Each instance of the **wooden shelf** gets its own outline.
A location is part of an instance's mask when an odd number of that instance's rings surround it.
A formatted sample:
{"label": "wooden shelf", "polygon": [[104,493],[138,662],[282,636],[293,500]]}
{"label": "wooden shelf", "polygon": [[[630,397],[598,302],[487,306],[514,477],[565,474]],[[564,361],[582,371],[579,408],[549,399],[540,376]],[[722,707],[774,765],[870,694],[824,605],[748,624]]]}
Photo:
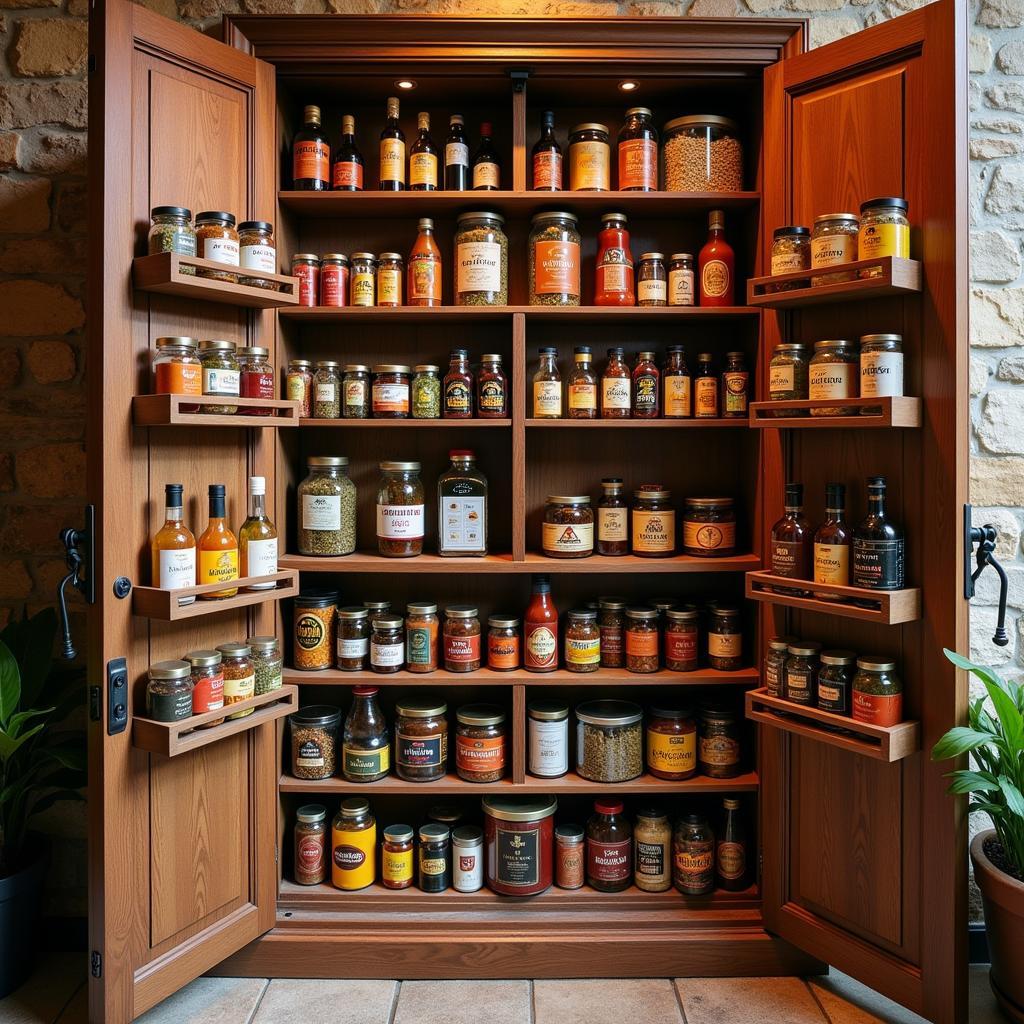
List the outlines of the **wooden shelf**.
{"label": "wooden shelf", "polygon": [[139,290],[249,308],[268,309],[290,306],[298,303],[298,277],[245,269],[245,276],[277,283],[280,290],[266,289],[184,274],[181,268],[188,267],[234,272],[235,268],[229,267],[222,263],[174,253],[160,253],[150,256],[138,257],[133,260],[132,274],[134,287]]}
{"label": "wooden shelf", "polygon": [[857,261],[834,267],[820,273],[833,273],[843,270],[857,271],[870,268],[881,268],[881,274],[875,277],[813,287],[804,287],[782,292],[768,292],[768,287],[788,282],[809,280],[811,271],[799,271],[773,276],[750,278],[747,282],[747,302],[749,306],[782,309],[916,293],[922,289],[922,267],[919,261],[897,257],[884,257]]}
{"label": "wooden shelf", "polygon": [[[284,685],[278,689],[228,706],[220,710],[208,712],[175,722],[159,722],[136,716],[132,719],[132,744],[135,748],[168,757],[173,757],[208,745],[283,717],[298,709],[298,688],[293,686]],[[198,728],[204,724],[248,708],[255,708],[252,714],[240,719],[228,720],[219,725],[206,728]]]}
{"label": "wooden shelf", "polygon": [[513,423],[510,418],[431,419],[407,418],[398,419],[368,418],[363,419],[353,418],[326,419],[310,418],[303,418],[299,420],[299,426],[308,427],[381,429],[444,428],[475,429],[496,428],[510,428]]}
{"label": "wooden shelf", "polygon": [[916,753],[920,748],[920,724],[915,721],[907,721],[891,727],[882,727],[856,721],[848,717],[797,705],[759,689],[746,692],[746,717],[768,726],[885,762],[897,761]]}
{"label": "wooden shelf", "polygon": [[[745,594],[748,599],[841,617],[890,625],[916,621],[921,617],[921,589],[913,588],[887,591],[848,586],[839,586],[781,577],[768,572],[757,571],[746,574]],[[795,588],[810,591],[810,597],[775,592],[774,587]],[[823,596],[837,594],[839,599]]]}
{"label": "wooden shelf", "polygon": [[301,322],[384,322],[392,320],[410,322],[426,322],[449,318],[472,321],[508,318],[515,314],[522,314],[532,320],[567,320],[575,322],[602,322],[608,320],[639,320],[720,319],[757,318],[761,311],[751,306],[708,307],[690,306],[657,307],[569,306],[560,307],[542,306],[465,306],[449,305],[430,307],[364,307],[356,306],[330,307],[293,305],[279,310],[280,317]]}
{"label": "wooden shelf", "polygon": [[676,672],[665,670],[649,674],[631,673],[622,668],[604,668],[592,673],[578,673],[562,669],[546,673],[533,673],[524,669],[502,672],[484,668],[473,672],[457,673],[440,670],[430,673],[413,673],[405,670],[391,674],[381,674],[370,671],[350,672],[333,669],[313,672],[285,667],[283,675],[286,682],[298,685],[331,686],[351,686],[355,685],[437,687],[462,686],[500,686],[522,684],[544,688],[551,685],[595,687],[617,685],[670,686],[709,686],[726,685],[751,686],[759,681],[757,668],[746,668],[731,672],[722,672],[711,669],[699,669],[693,672]]}
{"label": "wooden shelf", "polygon": [[[170,590],[152,587],[136,587],[132,589],[133,613],[138,616],[165,621],[178,621],[246,607],[292,597],[299,592],[299,575],[295,570],[283,569],[274,574],[241,578],[228,584],[220,583]],[[240,592],[233,597],[217,599],[201,599],[198,595],[225,590],[237,586]],[[274,588],[263,590],[244,590],[255,583],[275,583]],[[192,603],[181,605],[181,600],[190,596],[198,597]]]}
{"label": "wooden shelf", "polygon": [[751,425],[746,418],[683,418],[631,419],[575,419],[564,417],[559,419],[527,418],[525,424],[527,428],[544,429],[554,428],[587,429],[661,429],[726,428],[747,427]]}
{"label": "wooden shelf", "polygon": [[668,558],[646,558],[629,555],[614,557],[593,556],[575,559],[556,559],[529,552],[524,561],[515,561],[510,554],[494,554],[483,557],[441,557],[435,554],[424,554],[411,558],[392,558],[370,553],[357,552],[347,556],[323,557],[290,554],[279,557],[279,567],[307,572],[390,573],[394,572],[448,574],[471,572],[484,573],[616,574],[636,572],[654,574],[687,572],[698,573],[741,572],[760,568],[760,559],[752,554],[741,554],[726,558],[706,558],[681,555]]}
{"label": "wooden shelf", "polygon": [[619,783],[591,782],[571,772],[559,778],[541,778],[528,775],[523,783],[514,783],[508,778],[492,783],[474,783],[463,780],[453,773],[432,782],[413,782],[404,780],[392,775],[373,783],[355,783],[336,777],[316,781],[296,779],[283,773],[279,781],[279,790],[284,793],[330,793],[334,794],[353,793],[376,797],[388,795],[421,795],[474,796],[497,792],[507,795],[559,794],[601,795],[613,790],[618,792],[644,794],[726,793],[757,791],[758,779],[756,772],[748,772],[731,779],[713,779],[702,776],[676,782],[659,779],[646,774],[630,781]]}
{"label": "wooden shelf", "polygon": [[239,407],[273,409],[272,415],[212,414],[199,411],[182,411],[183,406],[210,406],[230,404],[234,399],[218,396],[193,396],[173,394],[133,396],[132,405],[133,424],[138,427],[149,427],[174,425],[203,426],[223,426],[237,428],[270,428],[295,427],[300,424],[298,401],[271,399],[237,399]]}
{"label": "wooden shelf", "polygon": [[[914,428],[922,426],[922,403],[918,397],[894,397],[833,399],[827,400],[763,401],[750,403],[749,412],[749,427],[767,429],[793,428],[797,429],[852,428],[856,429],[885,427],[900,428]],[[836,407],[848,409],[849,414],[837,416],[792,415],[796,410],[809,410]],[[865,414],[868,409],[878,411]],[[787,411],[790,415],[778,415]]]}

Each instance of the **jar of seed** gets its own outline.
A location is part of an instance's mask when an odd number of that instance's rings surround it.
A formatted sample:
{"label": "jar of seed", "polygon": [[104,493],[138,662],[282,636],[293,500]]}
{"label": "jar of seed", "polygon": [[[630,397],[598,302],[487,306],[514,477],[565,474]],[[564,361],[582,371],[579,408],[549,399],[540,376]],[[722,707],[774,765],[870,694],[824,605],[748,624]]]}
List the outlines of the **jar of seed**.
{"label": "jar of seed", "polygon": [[584,703],[576,707],[577,733],[577,773],[583,778],[602,783],[625,782],[643,773],[643,713],[640,706],[632,702],[613,700],[598,700]]}
{"label": "jar of seed", "polygon": [[365,419],[370,417],[371,407],[370,367],[362,364],[349,364],[344,367],[341,390],[342,396],[342,404],[341,409],[343,418]]}
{"label": "jar of seed", "polygon": [[376,261],[373,253],[357,252],[351,254],[351,270],[350,283],[351,305],[363,307],[374,306],[376,297]]}
{"label": "jar of seed", "polygon": [[503,230],[504,218],[498,213],[475,211],[461,214],[458,218],[454,246],[455,305],[502,306],[507,304],[508,258],[508,240]]}
{"label": "jar of seed", "polygon": [[277,636],[268,636],[249,637],[247,642],[251,649],[251,659],[255,673],[254,695],[261,695],[281,688],[282,682],[283,658]]}
{"label": "jar of seed", "polygon": [[300,402],[299,413],[300,418],[312,418],[313,366],[309,360],[297,359],[289,362],[286,377],[286,398],[291,401],[296,401]]}
{"label": "jar of seed", "polygon": [[[907,200],[897,197],[883,197],[869,200],[861,204],[861,215],[858,239],[858,260],[881,259],[887,257],[910,258],[910,223],[907,215],[908,205]],[[882,266],[862,268],[858,275],[863,279],[882,276]]]}
{"label": "jar of seed", "polygon": [[[253,220],[240,223],[239,230],[240,267],[245,270],[252,270],[272,274],[277,273],[277,256],[273,225],[269,222]],[[251,277],[243,274],[238,277],[239,284],[276,291],[280,289],[276,282],[260,277]]]}
{"label": "jar of seed", "polygon": [[377,262],[376,279],[376,305],[382,307],[397,307],[402,305],[402,284],[404,276],[404,266],[401,254],[392,252],[385,252],[380,254]]}
{"label": "jar of seed", "polygon": [[[811,241],[811,266],[813,270],[839,266],[856,261],[858,250],[859,218],[852,213],[831,213],[815,217]],[[856,279],[858,272],[852,270],[811,275],[811,287],[848,282]]]}
{"label": "jar of seed", "polygon": [[341,389],[340,362],[325,360],[317,362],[313,383],[313,417],[317,419],[338,419],[341,415]]}
{"label": "jar of seed", "polygon": [[540,212],[533,217],[529,243],[529,305],[580,306],[581,288],[581,238],[578,228],[578,219],[575,214],[564,212]]}
{"label": "jar of seed", "polygon": [[658,626],[659,612],[654,608],[642,606],[626,608],[626,624],[624,641],[625,649],[625,668],[630,672],[645,674],[657,672],[659,668],[659,630]]}
{"label": "jar of seed", "polygon": [[[848,339],[816,341],[813,354],[808,367],[808,395],[811,400],[819,401],[857,397],[859,370],[859,357],[856,349]],[[842,406],[818,406],[809,410],[811,416],[840,416],[849,414],[852,410]]]}
{"label": "jar of seed", "polygon": [[[235,225],[235,217],[230,213],[218,211],[206,211],[196,215],[196,235],[198,255],[203,259],[238,268],[240,263],[239,238]],[[238,283],[238,274],[231,271],[201,268],[196,271],[199,277],[230,283]]]}
{"label": "jar of seed", "polygon": [[[806,346],[798,343],[782,343],[775,348],[770,362],[769,373],[769,400],[783,402],[807,399],[809,388],[809,368]],[[803,416],[807,410],[783,409],[777,412],[776,416]]]}
{"label": "jar of seed", "polygon": [[[149,255],[165,252],[170,252],[193,257],[197,256],[197,243],[196,234],[191,222],[191,211],[187,208],[175,206],[157,206],[151,210],[151,225],[147,240],[147,251]],[[196,276],[196,268],[192,266],[180,266],[179,273],[185,276]]]}
{"label": "jar of seed", "polygon": [[637,276],[637,306],[666,306],[668,302],[667,277],[663,252],[647,252],[640,255]]}
{"label": "jar of seed", "polygon": [[288,717],[291,742],[291,770],[294,778],[309,780],[320,780],[332,777],[335,771],[338,733],[341,721],[341,709],[328,706],[312,706],[303,708]]}
{"label": "jar of seed", "polygon": [[152,664],[149,668],[146,692],[146,716],[155,721],[170,722],[186,719],[192,716],[192,692],[191,667],[188,661],[172,660]]}
{"label": "jar of seed", "polygon": [[293,656],[294,668],[305,671],[317,671],[330,668],[334,644],[336,615],[337,593],[329,591],[310,591],[298,595],[294,602],[294,633]]}
{"label": "jar of seed", "polygon": [[412,418],[421,419],[436,419],[441,417],[441,389],[439,373],[441,367],[431,364],[422,364],[414,366],[414,376],[412,382],[411,408]]}
{"label": "jar of seed", "polygon": [[347,606],[337,609],[337,633],[335,667],[342,671],[362,672],[366,670],[368,657],[371,628],[368,610],[362,606]]}
{"label": "jar of seed", "polygon": [[314,456],[307,458],[308,475],[298,486],[299,518],[297,536],[299,553],[304,555],[337,556],[350,554],[356,547],[356,488],[348,476],[348,457]]}
{"label": "jar of seed", "polygon": [[[793,225],[780,227],[774,230],[770,261],[770,272],[772,276],[787,274],[803,270],[809,270],[811,265],[811,230],[804,226]],[[809,278],[789,281],[767,286],[766,291],[771,292],[785,291],[809,287]]]}
{"label": "jar of seed", "polygon": [[736,123],[730,119],[722,116],[697,114],[680,117],[668,122],[663,129],[663,143],[664,187],[666,191],[696,192],[741,191],[743,186],[743,152]]}
{"label": "jar of seed", "polygon": [[590,609],[575,609],[568,612],[564,640],[564,658],[566,670],[578,673],[597,672],[600,666],[601,631],[597,623],[598,612]]}
{"label": "jar of seed", "polygon": [[[224,703],[225,707],[251,699],[255,693],[255,667],[252,660],[250,645],[239,642],[230,642],[216,647],[222,656],[222,664],[224,675]],[[247,717],[253,713],[253,707],[226,716],[228,720]]]}
{"label": "jar of seed", "polygon": [[[199,347],[199,354],[202,365],[203,396],[222,396],[226,398],[238,398],[240,394],[241,375],[234,342],[220,339],[203,340]],[[200,406],[202,413],[214,415],[231,415],[237,412],[237,403]]]}

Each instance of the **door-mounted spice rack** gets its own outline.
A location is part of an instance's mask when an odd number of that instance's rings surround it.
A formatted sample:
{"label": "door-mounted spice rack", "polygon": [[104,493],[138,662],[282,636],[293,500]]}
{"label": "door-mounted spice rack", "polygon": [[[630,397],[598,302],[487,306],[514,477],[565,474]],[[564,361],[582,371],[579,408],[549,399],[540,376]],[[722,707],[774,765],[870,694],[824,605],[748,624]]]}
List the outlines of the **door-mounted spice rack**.
{"label": "door-mounted spice rack", "polygon": [[[831,428],[876,428],[880,427],[907,428],[921,427],[922,405],[920,398],[899,396],[895,397],[831,399],[823,400],[763,401],[749,403],[749,427],[767,429],[793,428],[798,429]],[[846,415],[813,416],[807,412],[816,408],[842,408],[849,411]]]}
{"label": "door-mounted spice rack", "polygon": [[[818,583],[813,581],[778,576],[768,572],[757,571],[746,573],[745,594],[748,599],[874,623],[892,625],[914,621],[921,617],[921,589],[909,588],[891,591]],[[777,588],[808,590],[811,596],[779,593]]]}
{"label": "door-mounted spice rack", "polygon": [[133,262],[133,284],[137,290],[166,294],[243,307],[266,309],[297,305],[299,280],[295,277],[246,268],[245,277],[264,280],[277,287],[273,288],[256,287],[199,276],[183,272],[183,268],[212,270],[220,273],[233,272],[233,268],[226,264],[170,252],[164,252],[148,256],[135,258]]}
{"label": "door-mounted spice rack", "polygon": [[921,292],[922,285],[922,267],[919,261],[901,257],[884,257],[855,261],[815,272],[820,274],[847,271],[857,274],[862,270],[871,269],[880,271],[875,276],[813,287],[799,287],[784,291],[771,291],[771,287],[794,282],[808,282],[812,271],[803,270],[782,274],[751,278],[747,281],[747,302],[748,306],[781,309]]}
{"label": "door-mounted spice rack", "polygon": [[638,418],[622,419],[526,418],[525,427],[538,429],[555,428],[614,429],[644,428],[649,429],[710,428],[725,428],[748,427],[748,420],[744,418],[679,418],[642,419]]}
{"label": "door-mounted spice rack", "polygon": [[299,421],[301,427],[353,428],[374,429],[449,428],[468,429],[499,428],[510,428],[513,421],[509,418],[431,419],[409,418],[394,419],[378,418],[304,418]]}
{"label": "door-mounted spice rack", "polygon": [[[152,587],[135,587],[132,591],[134,615],[164,621],[177,621],[245,607],[295,596],[300,588],[298,571],[285,569],[266,576],[242,577],[227,584],[217,583],[172,590]],[[227,589],[230,587],[240,590],[235,596],[221,599],[204,599],[202,595]],[[274,584],[264,590],[244,589],[260,584]]]}
{"label": "door-mounted spice rack", "polygon": [[855,720],[849,717],[795,704],[782,698],[769,695],[763,688],[746,692],[746,718],[806,738],[884,762],[893,762],[910,756],[920,750],[920,724],[916,721],[906,721],[890,727],[877,726]]}
{"label": "door-mounted spice rack", "polygon": [[[173,757],[213,743],[291,714],[298,708],[298,690],[296,686],[284,685],[279,688],[215,710],[172,722],[162,722],[135,716],[132,725],[132,745],[136,748],[167,757]],[[238,719],[228,719],[219,725],[201,728],[208,723],[250,708],[254,709],[252,714]]]}
{"label": "door-mounted spice rack", "polygon": [[[300,426],[300,403],[296,401],[273,399],[228,399],[223,396],[200,396],[176,394],[134,395],[132,402],[133,424],[138,427],[173,426],[215,426],[273,428]],[[202,412],[201,406],[223,406],[230,401],[241,409],[256,408],[272,410],[270,415],[250,415],[240,411],[234,414],[215,414]]]}

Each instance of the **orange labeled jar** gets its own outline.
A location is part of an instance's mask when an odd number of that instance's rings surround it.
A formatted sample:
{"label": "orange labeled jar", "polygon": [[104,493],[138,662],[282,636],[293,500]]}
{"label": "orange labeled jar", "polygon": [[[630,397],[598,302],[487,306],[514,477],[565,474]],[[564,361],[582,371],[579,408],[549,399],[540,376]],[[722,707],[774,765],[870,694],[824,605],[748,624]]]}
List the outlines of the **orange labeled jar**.
{"label": "orange labeled jar", "polygon": [[644,107],[634,107],[626,111],[626,120],[619,132],[618,139],[618,191],[656,191],[658,183],[658,134],[653,124],[651,109]]}
{"label": "orange labeled jar", "polygon": [[669,608],[665,613],[664,646],[665,666],[669,671],[689,672],[697,670],[699,658],[699,613],[695,607]]}
{"label": "orange labeled jar", "polygon": [[893,726],[900,723],[903,717],[903,684],[895,672],[896,664],[891,658],[879,656],[861,656],[856,661],[857,670],[852,682],[852,719],[884,727]]}
{"label": "orange labeled jar", "polygon": [[569,187],[571,191],[610,191],[610,153],[609,132],[607,126],[597,123],[582,123],[572,129],[569,139]]}
{"label": "orange labeled jar", "polygon": [[697,729],[692,710],[688,708],[651,707],[646,718],[646,763],[649,773],[657,778],[674,781],[680,781],[694,776],[697,771]]}
{"label": "orange labeled jar", "polygon": [[567,212],[541,212],[533,217],[529,245],[529,305],[579,306],[581,297],[581,238],[576,214]]}
{"label": "orange labeled jar", "polygon": [[481,626],[476,607],[468,605],[452,605],[445,609],[446,619],[443,630],[444,666],[447,671],[460,673],[476,671],[481,667]]}
{"label": "orange labeled jar", "polygon": [[371,393],[371,402],[372,416],[376,418],[408,418],[410,414],[410,366],[395,364],[379,364],[373,367],[373,379]]}
{"label": "orange labeled jar", "polygon": [[633,607],[626,610],[625,647],[627,671],[644,674],[653,673],[659,671],[659,635],[658,622],[659,614],[657,609],[649,607]]}
{"label": "orange labeled jar", "polygon": [[645,557],[669,557],[675,552],[675,512],[669,504],[670,492],[659,484],[645,484],[635,491],[631,518],[632,526],[632,550],[634,555]]}
{"label": "orange labeled jar", "polygon": [[708,664],[715,670],[728,672],[737,670],[742,667],[743,640],[740,609],[736,607],[716,605],[711,610],[708,632]]}
{"label": "orange labeled jar", "polygon": [[495,615],[488,618],[488,629],[487,668],[497,671],[510,671],[520,668],[520,620],[516,617],[501,615]]}
{"label": "orange labeled jar", "polygon": [[503,778],[506,761],[506,745],[505,714],[500,707],[484,704],[465,705],[457,710],[456,755],[456,770],[459,777],[469,782],[480,783],[496,782]]}
{"label": "orange labeled jar", "polygon": [[736,523],[735,504],[732,498],[709,497],[705,498],[689,498],[685,500],[683,550],[686,555],[705,557],[727,557],[735,554],[736,540]]}
{"label": "orange labeled jar", "polygon": [[[202,364],[197,355],[198,341],[189,337],[162,337],[155,340],[156,352],[153,362],[155,382],[154,394],[202,395]],[[181,411],[196,411],[198,406],[183,406]]]}

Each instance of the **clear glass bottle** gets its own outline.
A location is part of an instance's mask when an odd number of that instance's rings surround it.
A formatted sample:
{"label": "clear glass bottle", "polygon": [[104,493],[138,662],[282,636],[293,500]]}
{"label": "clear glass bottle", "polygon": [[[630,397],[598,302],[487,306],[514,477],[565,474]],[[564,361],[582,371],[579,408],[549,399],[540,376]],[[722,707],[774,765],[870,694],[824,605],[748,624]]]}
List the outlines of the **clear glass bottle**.
{"label": "clear glass bottle", "polygon": [[418,233],[407,263],[407,278],[406,301],[409,306],[426,307],[440,306],[442,299],[442,259],[434,234],[434,222],[432,218],[420,218],[418,222]]}
{"label": "clear glass bottle", "polygon": [[487,554],[488,500],[488,480],[477,466],[474,452],[467,450],[453,450],[449,452],[450,466],[438,479],[438,554],[442,556],[483,556]]}
{"label": "clear glass bottle", "polygon": [[[227,523],[225,509],[225,486],[221,484],[211,484],[208,489],[209,507],[209,520],[206,528],[198,540],[199,563],[197,581],[200,586],[237,580],[239,573],[238,541]],[[235,596],[238,592],[236,587],[202,594],[201,599],[221,599]]]}
{"label": "clear glass bottle", "polygon": [[597,379],[593,370],[591,350],[590,346],[576,346],[574,350],[574,366],[568,381],[568,418],[585,419],[593,419],[597,417]]}
{"label": "clear glass bottle", "polygon": [[[249,480],[249,509],[248,516],[238,532],[241,577],[269,576],[278,572],[278,532],[276,526],[267,515],[265,506],[266,480],[261,476],[251,476]],[[276,581],[251,585],[247,590],[270,590],[276,587]]]}
{"label": "clear glass bottle", "polygon": [[625,112],[625,120],[618,134],[618,191],[656,191],[658,184],[658,134],[653,124],[651,109],[644,107],[632,107]]}
{"label": "clear glass bottle", "polygon": [[561,377],[557,364],[557,349],[552,346],[539,349],[539,360],[538,367],[533,376],[533,393],[532,414],[534,418],[562,418],[562,386]]}
{"label": "clear glass bottle", "polygon": [[607,350],[607,360],[601,380],[601,418],[630,418],[632,409],[631,371],[625,361],[624,348],[614,347]]}
{"label": "clear glass bottle", "polygon": [[344,721],[341,764],[341,776],[350,782],[367,783],[386,777],[390,767],[390,735],[387,722],[376,698],[379,691],[377,687],[364,685],[353,687],[353,702]]}

